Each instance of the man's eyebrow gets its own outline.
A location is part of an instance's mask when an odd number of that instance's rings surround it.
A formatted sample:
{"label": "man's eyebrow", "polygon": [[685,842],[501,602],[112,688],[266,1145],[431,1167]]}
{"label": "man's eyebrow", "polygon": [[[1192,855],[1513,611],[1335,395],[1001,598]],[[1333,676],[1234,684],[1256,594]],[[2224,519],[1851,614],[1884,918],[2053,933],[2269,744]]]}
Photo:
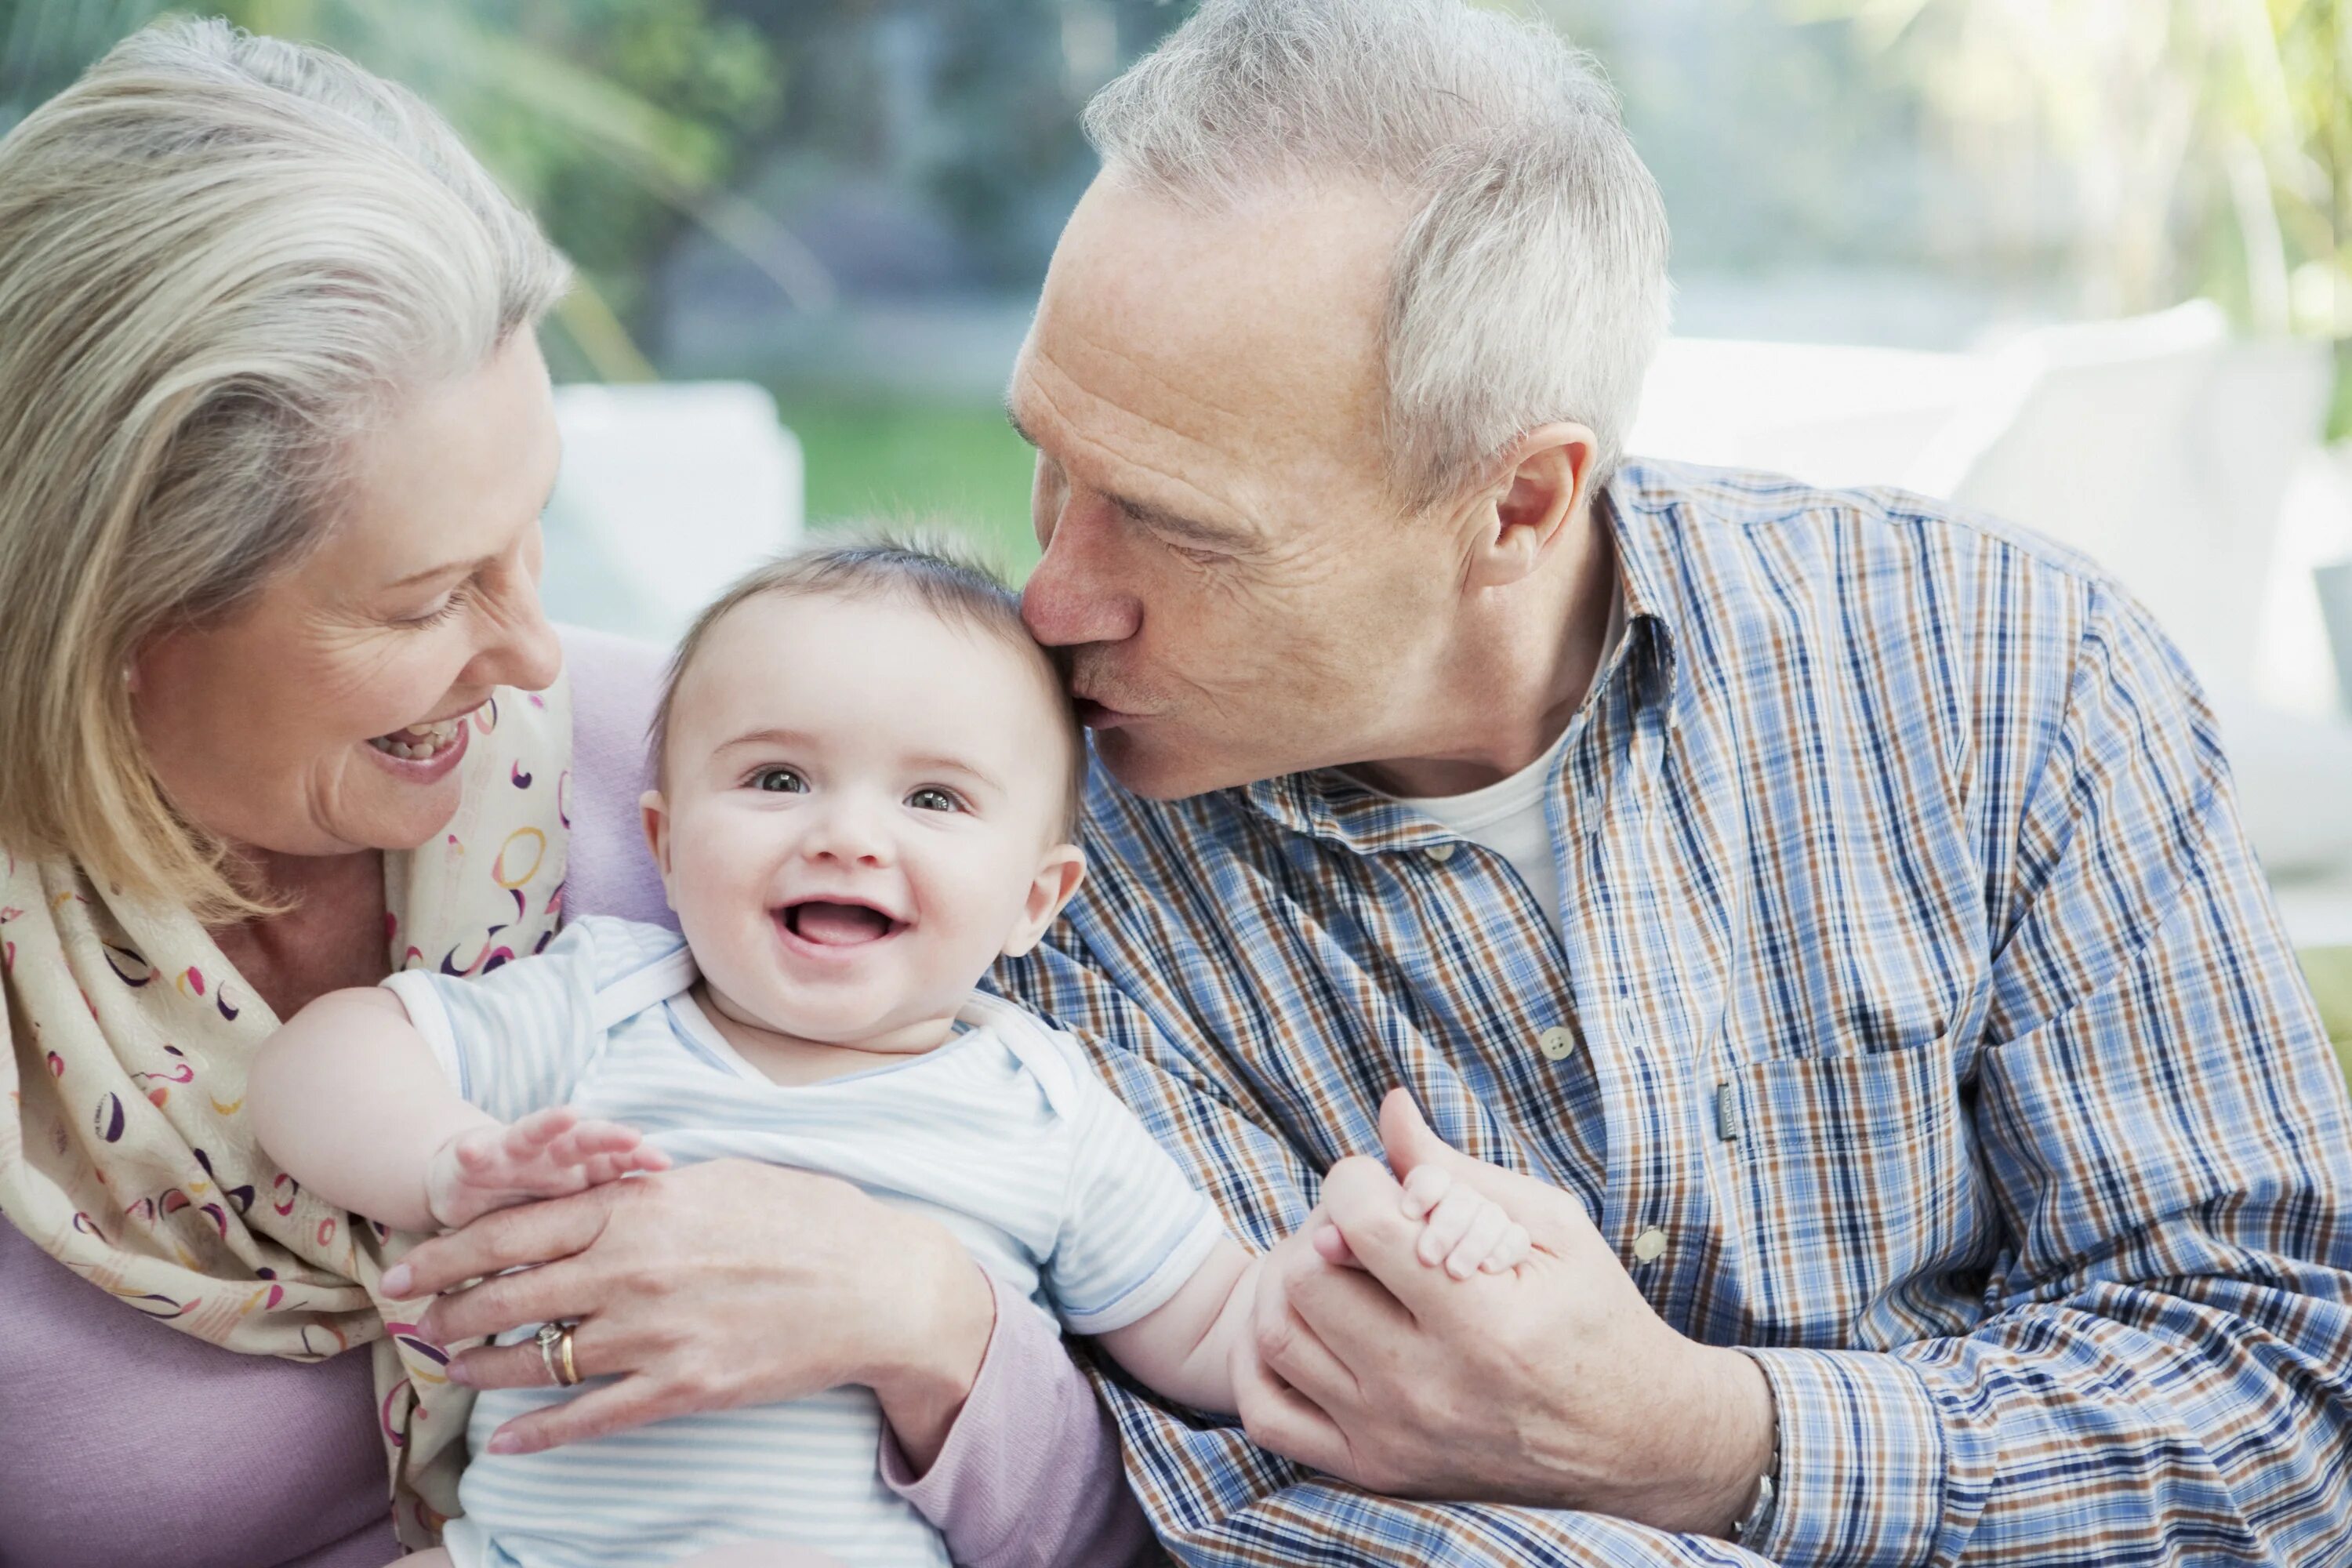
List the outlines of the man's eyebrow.
{"label": "man's eyebrow", "polygon": [[1037,447],[1038,443],[1020,419],[1008,395],[1003,404],[1003,411],[1008,423],[1013,433],[1033,448]]}

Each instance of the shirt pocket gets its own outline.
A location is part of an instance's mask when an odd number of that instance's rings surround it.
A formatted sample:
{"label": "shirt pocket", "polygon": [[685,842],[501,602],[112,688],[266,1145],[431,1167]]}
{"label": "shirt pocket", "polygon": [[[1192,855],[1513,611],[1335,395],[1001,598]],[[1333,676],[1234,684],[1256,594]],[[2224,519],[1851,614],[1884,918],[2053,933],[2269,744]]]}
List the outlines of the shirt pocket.
{"label": "shirt pocket", "polygon": [[1747,1332],[1753,1343],[1883,1350],[1915,1340],[1965,1332],[1981,1318],[1985,1272],[1990,1259],[1985,1194],[1975,1157],[1973,1131],[1948,1044],[1942,1041],[1899,1050],[1774,1058],[1741,1064],[1727,1084],[1739,1124],[1731,1152]]}

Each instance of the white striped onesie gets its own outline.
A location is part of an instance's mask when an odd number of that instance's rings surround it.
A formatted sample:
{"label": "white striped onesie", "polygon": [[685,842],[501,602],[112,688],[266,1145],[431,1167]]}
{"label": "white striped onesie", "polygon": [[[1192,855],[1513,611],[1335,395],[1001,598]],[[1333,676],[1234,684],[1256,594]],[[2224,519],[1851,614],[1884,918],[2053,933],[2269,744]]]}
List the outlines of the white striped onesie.
{"label": "white striped onesie", "polygon": [[[696,973],[681,938],[659,927],[592,916],[573,922],[541,953],[468,982],[412,970],[387,980],[466,1099],[506,1122],[557,1103],[639,1128],[678,1165],[733,1155],[830,1174],[942,1222],[990,1272],[1024,1291],[1075,1332],[1096,1333],[1129,1324],[1165,1302],[1203,1261],[1223,1230],[1215,1211],[1064,1037],[1016,1005],[976,991],[959,1018],[962,1032],[924,1056],[813,1084],[782,1087],[757,1071],[728,1045],[688,994]],[[869,1390],[845,1387],[796,1402],[680,1416],[587,1443],[522,1456],[488,1455],[487,1437],[501,1423],[574,1394],[546,1387],[483,1393],[468,1425],[474,1454],[445,1541],[458,1568],[646,1568],[729,1542],[781,1541],[829,1552],[851,1564],[948,1563],[939,1535],[877,1476],[880,1412]]]}

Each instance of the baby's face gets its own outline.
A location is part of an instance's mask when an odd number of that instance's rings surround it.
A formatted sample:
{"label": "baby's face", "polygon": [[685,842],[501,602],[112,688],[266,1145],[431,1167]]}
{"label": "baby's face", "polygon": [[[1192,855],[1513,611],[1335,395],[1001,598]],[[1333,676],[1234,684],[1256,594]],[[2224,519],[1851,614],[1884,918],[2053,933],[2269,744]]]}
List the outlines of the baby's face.
{"label": "baby's face", "polygon": [[668,731],[666,790],[647,805],[670,901],[718,1005],[742,1021],[805,1040],[892,1050],[891,1037],[952,1015],[998,954],[1032,945],[1074,884],[1077,854],[1060,831],[1069,745],[1044,676],[1020,649],[898,600],[766,595],[740,605],[711,630],[676,695]]}

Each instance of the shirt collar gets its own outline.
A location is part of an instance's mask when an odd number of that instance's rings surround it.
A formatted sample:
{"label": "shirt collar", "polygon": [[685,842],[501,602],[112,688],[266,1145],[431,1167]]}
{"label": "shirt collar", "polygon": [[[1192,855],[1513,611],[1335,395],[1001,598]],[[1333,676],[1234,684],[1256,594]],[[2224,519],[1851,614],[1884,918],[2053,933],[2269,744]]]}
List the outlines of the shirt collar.
{"label": "shirt collar", "polygon": [[[1595,502],[1597,516],[1612,531],[1624,596],[1625,628],[1616,654],[1600,675],[1601,684],[1629,680],[1636,710],[1658,705],[1671,715],[1677,659],[1667,584],[1673,581],[1674,493],[1656,472],[1629,463],[1605,486]],[[1360,854],[1418,849],[1455,843],[1454,833],[1334,768],[1288,774],[1243,786],[1235,792],[1244,805],[1292,832],[1336,842]],[[1554,765],[1565,765],[1564,752]]]}

